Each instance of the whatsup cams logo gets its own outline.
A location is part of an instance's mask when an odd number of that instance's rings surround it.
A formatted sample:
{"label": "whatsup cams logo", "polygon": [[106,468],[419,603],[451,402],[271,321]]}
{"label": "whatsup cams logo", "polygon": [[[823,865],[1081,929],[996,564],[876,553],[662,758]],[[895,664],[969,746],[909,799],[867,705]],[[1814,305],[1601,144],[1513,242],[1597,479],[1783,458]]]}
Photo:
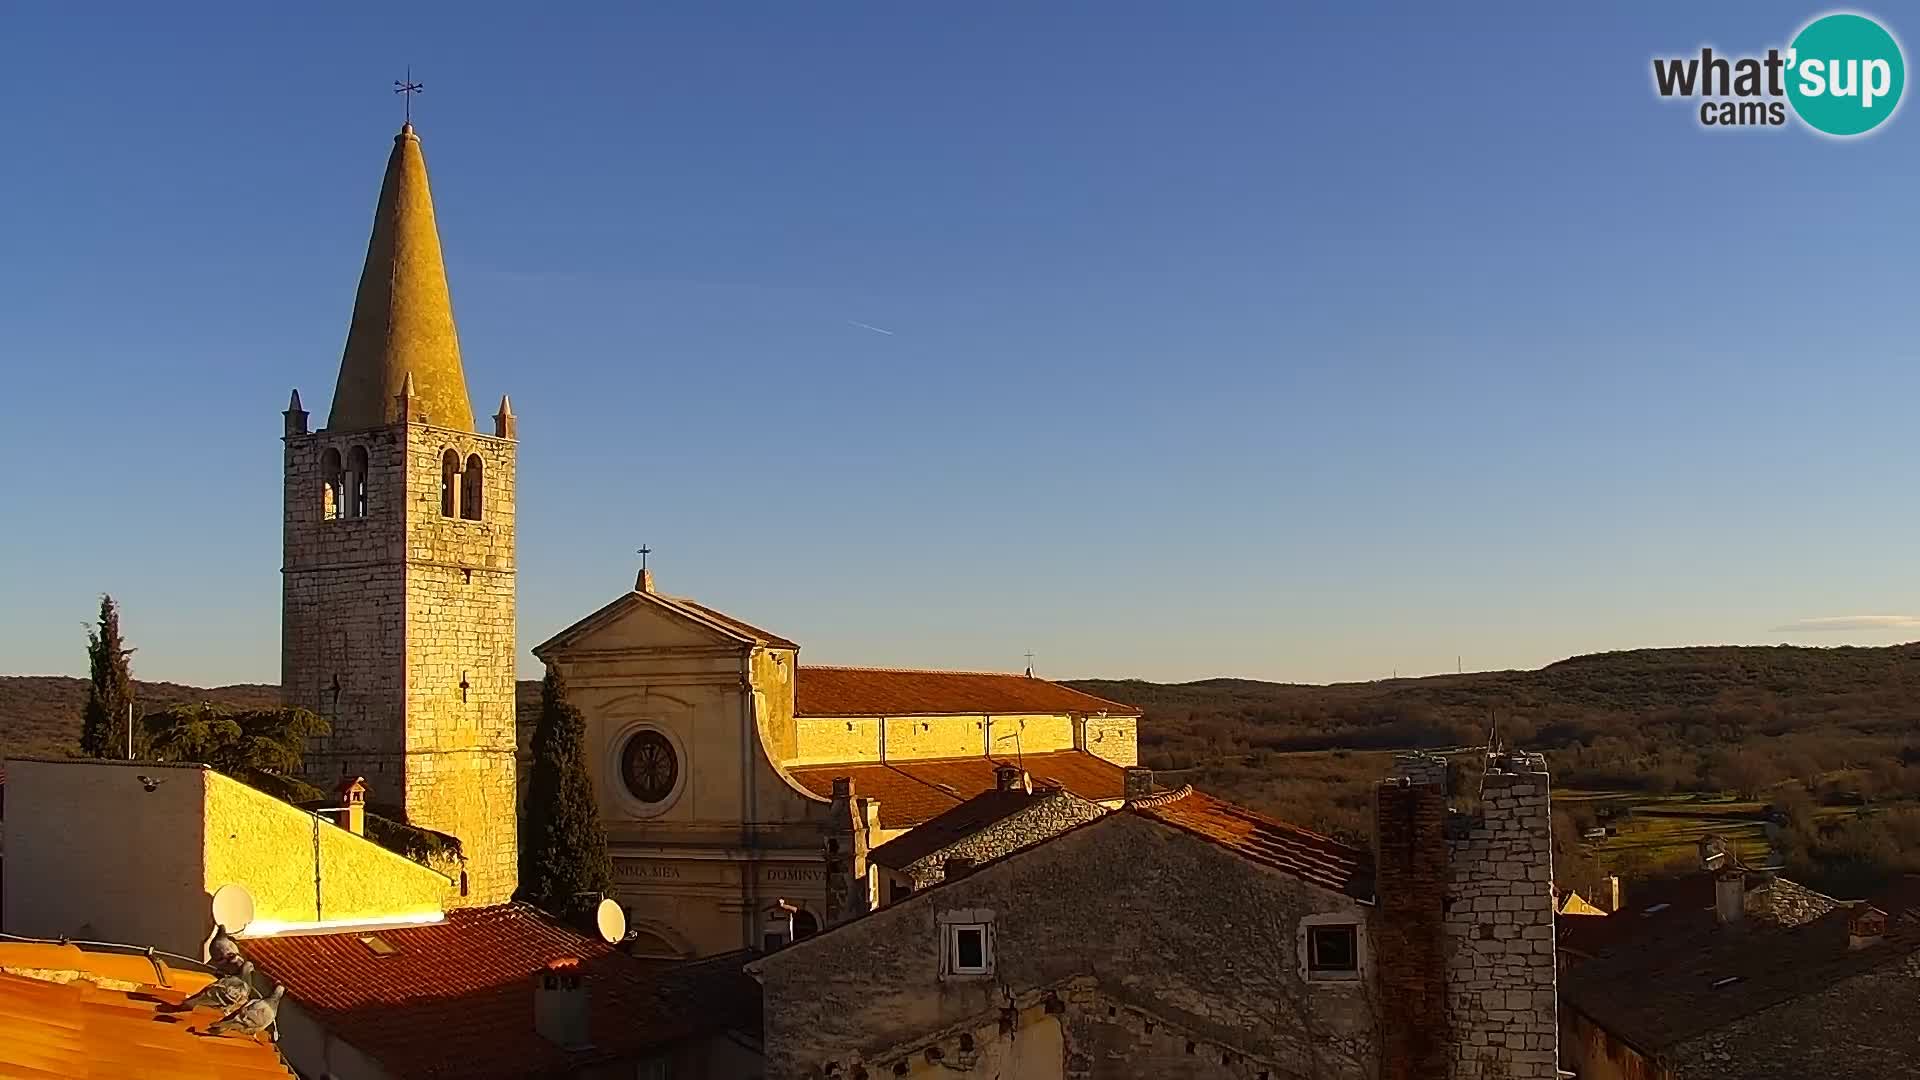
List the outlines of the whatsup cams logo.
{"label": "whatsup cams logo", "polygon": [[1782,127],[1791,115],[1824,135],[1843,137],[1862,135],[1883,125],[1897,109],[1904,87],[1904,59],[1898,42],[1888,30],[1873,19],[1852,12],[1819,16],[1800,30],[1786,48],[1769,48],[1763,56],[1723,56],[1706,47],[1696,55],[1654,58],[1652,64],[1655,89],[1660,97],[1698,100],[1698,122],[1705,127]]}

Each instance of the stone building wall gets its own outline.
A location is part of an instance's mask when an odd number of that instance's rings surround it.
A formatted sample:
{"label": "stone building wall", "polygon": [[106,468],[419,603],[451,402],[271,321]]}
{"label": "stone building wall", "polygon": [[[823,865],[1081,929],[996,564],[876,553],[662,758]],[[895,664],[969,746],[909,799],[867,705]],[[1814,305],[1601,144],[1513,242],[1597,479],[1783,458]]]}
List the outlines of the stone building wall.
{"label": "stone building wall", "polygon": [[1107,811],[1102,806],[1063,790],[1056,790],[1014,814],[915,861],[904,868],[916,891],[944,881],[946,860],[950,858],[965,858],[981,863],[1029,846],[1103,815]]}
{"label": "stone building wall", "polygon": [[1549,779],[1543,757],[1536,754],[1505,754],[1490,758],[1482,780],[1480,812],[1450,844],[1448,900],[1446,915],[1448,1016],[1453,1052],[1449,1077],[1460,1080],[1555,1080],[1558,1036]]}
{"label": "stone building wall", "polygon": [[1083,719],[1081,731],[1082,749],[1120,766],[1129,767],[1138,765],[1137,732],[1138,718],[1130,716],[1118,717],[1090,717]]}
{"label": "stone building wall", "polygon": [[[1061,996],[1064,1038],[1057,1076],[1119,1078],[1181,1076],[1358,1078],[1375,1076],[1375,1001],[1366,980],[1309,984],[1300,979],[1296,932],[1303,917],[1320,913],[1367,923],[1363,904],[1238,857],[1206,841],[1131,813],[1112,813],[1102,819],[755,962],[765,989],[767,1077],[776,1080],[832,1075],[888,1076],[895,1067],[925,1060],[930,1046],[952,1064],[961,1033],[990,1032],[1049,993]],[[990,977],[942,976],[942,916],[991,914],[994,970]]]}
{"label": "stone building wall", "polygon": [[[460,837],[468,876],[467,903],[482,905],[510,900],[517,881],[517,830],[515,742],[515,445],[512,441],[413,423],[406,427],[409,462],[406,504],[405,682],[406,686],[406,815],[408,822]],[[450,449],[468,469],[474,456],[482,461],[484,494],[480,520],[442,516],[441,458]]]}
{"label": "stone building wall", "polygon": [[[357,432],[297,433],[292,423],[286,442],[283,587],[283,694],[288,702],[312,709],[332,722],[333,734],[313,740],[306,757],[307,780],[329,790],[343,774],[367,777],[370,803],[420,826],[460,838],[468,875],[463,903],[488,905],[510,898],[517,876],[514,704],[514,570],[515,447],[513,441],[415,423]],[[366,516],[329,517],[322,461],[330,448],[351,462],[355,448],[366,449]],[[442,453],[483,462],[481,520],[441,516]]]}
{"label": "stone building wall", "polygon": [[[399,810],[404,802],[404,782],[398,756],[404,751],[405,669],[400,662],[405,632],[405,452],[400,428],[348,433],[290,434],[285,441],[283,538],[282,695],[287,704],[307,708],[328,719],[333,733],[312,740],[306,755],[307,779],[328,791],[343,774],[365,775],[378,805]],[[329,451],[348,461],[358,448],[368,454],[366,516],[331,518],[322,462]]]}

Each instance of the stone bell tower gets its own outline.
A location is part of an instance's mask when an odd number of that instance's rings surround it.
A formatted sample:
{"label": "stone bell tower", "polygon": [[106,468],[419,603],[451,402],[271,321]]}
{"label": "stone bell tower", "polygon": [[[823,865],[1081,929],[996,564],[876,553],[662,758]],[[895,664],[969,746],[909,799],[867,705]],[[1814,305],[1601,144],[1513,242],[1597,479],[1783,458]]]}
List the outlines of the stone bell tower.
{"label": "stone bell tower", "polygon": [[515,419],[504,396],[490,435],[475,431],[420,141],[409,124],[401,129],[389,157],[327,423],[313,432],[296,390],[285,416],[282,688],[286,703],[311,709],[331,721],[332,735],[314,740],[306,755],[307,779],[329,791],[344,777],[365,777],[369,808],[460,839],[465,862],[464,903],[480,906],[509,900],[517,880],[515,737]]}

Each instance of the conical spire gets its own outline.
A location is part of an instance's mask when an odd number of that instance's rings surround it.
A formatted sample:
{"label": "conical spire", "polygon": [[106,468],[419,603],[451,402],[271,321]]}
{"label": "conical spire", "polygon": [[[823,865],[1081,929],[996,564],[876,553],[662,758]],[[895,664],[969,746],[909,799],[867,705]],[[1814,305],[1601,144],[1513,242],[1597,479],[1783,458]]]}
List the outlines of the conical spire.
{"label": "conical spire", "polygon": [[410,377],[427,421],[437,426],[473,430],[473,417],[466,387],[425,164],[418,138],[410,124],[402,127],[388,161],[327,427],[348,430],[380,426],[401,420],[399,402]]}

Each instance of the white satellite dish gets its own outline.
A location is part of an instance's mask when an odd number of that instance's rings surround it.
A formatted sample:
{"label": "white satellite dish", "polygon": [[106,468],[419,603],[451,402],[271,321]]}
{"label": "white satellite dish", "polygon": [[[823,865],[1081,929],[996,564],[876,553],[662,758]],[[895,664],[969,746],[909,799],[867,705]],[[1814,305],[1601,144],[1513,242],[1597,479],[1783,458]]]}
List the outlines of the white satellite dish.
{"label": "white satellite dish", "polygon": [[602,899],[597,906],[595,912],[595,921],[597,929],[602,939],[609,944],[618,943],[624,939],[627,929],[627,920],[622,907],[612,899]]}
{"label": "white satellite dish", "polygon": [[246,889],[238,884],[230,883],[222,886],[214,893],[212,900],[212,915],[217,925],[225,927],[229,934],[237,934],[244,930],[255,918],[254,902]]}

